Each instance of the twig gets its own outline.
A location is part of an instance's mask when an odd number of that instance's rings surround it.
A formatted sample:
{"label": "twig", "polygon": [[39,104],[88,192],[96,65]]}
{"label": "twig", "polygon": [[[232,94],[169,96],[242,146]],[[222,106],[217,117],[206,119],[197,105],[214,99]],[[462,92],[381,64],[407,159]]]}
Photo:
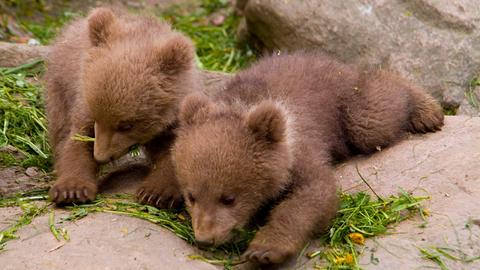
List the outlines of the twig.
{"label": "twig", "polygon": [[358,165],[358,164],[355,165],[357,173],[361,179],[368,187],[373,193],[380,201],[384,202],[384,201],[375,191],[370,185],[367,180],[363,177],[359,170]]}

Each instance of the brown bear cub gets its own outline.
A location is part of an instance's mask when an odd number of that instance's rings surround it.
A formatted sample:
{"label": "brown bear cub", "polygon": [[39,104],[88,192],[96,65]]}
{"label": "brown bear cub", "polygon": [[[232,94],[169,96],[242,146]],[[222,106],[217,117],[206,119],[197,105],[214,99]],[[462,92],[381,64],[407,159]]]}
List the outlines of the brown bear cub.
{"label": "brown bear cub", "polygon": [[266,57],[250,68],[237,74],[224,91],[209,98],[196,94],[187,96],[182,103],[180,110],[180,123],[172,154],[178,180],[191,216],[196,239],[200,245],[219,245],[232,239],[234,230],[244,227],[259,209],[282,194],[270,212],[266,224],[260,228],[245,254],[248,259],[262,263],[279,263],[300,250],[313,233],[327,229],[338,208],[336,181],[333,176],[331,163],[333,158],[347,157],[354,152],[369,153],[393,143],[407,132],[426,132],[439,130],[443,123],[442,110],[435,100],[417,87],[398,77],[383,71],[361,71],[316,53],[296,53],[289,55]]}
{"label": "brown bear cub", "polygon": [[[169,153],[169,149],[173,139],[172,128],[176,123],[180,101],[189,93],[195,91],[196,79],[196,71],[194,63],[194,48],[191,41],[183,35],[173,31],[168,24],[160,22],[154,18],[130,15],[120,10],[114,10],[107,8],[97,8],[92,11],[86,19],[80,19],[67,26],[53,46],[47,61],[46,87],[47,115],[49,122],[50,141],[55,154],[55,168],[58,178],[49,193],[51,199],[57,203],[93,200],[98,190],[97,177],[99,164],[113,160],[128,152],[130,147],[136,144],[146,144],[154,163],[152,170],[138,191],[140,201],[162,207],[172,207],[182,201],[182,195],[178,189]],[[95,137],[94,145],[71,139],[77,134]]]}

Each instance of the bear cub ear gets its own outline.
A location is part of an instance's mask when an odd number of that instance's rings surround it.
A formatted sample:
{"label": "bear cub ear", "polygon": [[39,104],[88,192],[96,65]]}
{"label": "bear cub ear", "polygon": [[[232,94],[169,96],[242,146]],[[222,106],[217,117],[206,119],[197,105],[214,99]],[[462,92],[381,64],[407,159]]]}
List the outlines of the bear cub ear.
{"label": "bear cub ear", "polygon": [[210,104],[210,100],[206,96],[199,94],[191,94],[186,96],[182,102],[180,107],[179,118],[182,124],[191,125],[207,117],[211,107]]}
{"label": "bear cub ear", "polygon": [[160,66],[160,71],[168,75],[175,75],[183,71],[188,69],[193,66],[193,62],[195,53],[194,47],[192,43],[189,39],[178,33],[174,33],[172,37],[165,42],[158,45],[157,54],[157,60]]}
{"label": "bear cub ear", "polygon": [[280,142],[284,140],[286,135],[286,121],[285,116],[281,109],[274,103],[269,101],[265,101],[256,106],[253,111],[249,112],[246,117],[246,124],[250,131],[254,134],[259,138],[264,139],[270,142]]}
{"label": "bear cub ear", "polygon": [[95,8],[91,13],[88,18],[88,22],[89,36],[91,42],[93,46],[100,46],[105,44],[111,35],[111,27],[115,21],[115,16],[112,11],[108,8]]}

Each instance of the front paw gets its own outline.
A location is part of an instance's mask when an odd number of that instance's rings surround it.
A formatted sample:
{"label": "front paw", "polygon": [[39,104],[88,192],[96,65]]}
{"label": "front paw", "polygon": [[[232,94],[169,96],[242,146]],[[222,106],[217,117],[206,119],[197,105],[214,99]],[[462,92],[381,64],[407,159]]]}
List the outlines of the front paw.
{"label": "front paw", "polygon": [[49,190],[49,199],[57,204],[77,202],[83,202],[90,201],[94,200],[98,191],[97,185],[93,182],[81,180],[80,178],[59,178]]}
{"label": "front paw", "polygon": [[178,188],[174,185],[163,185],[157,181],[150,181],[146,180],[139,188],[136,193],[137,199],[140,203],[154,206],[158,208],[177,208],[181,206],[183,202],[183,198],[181,193]]}
{"label": "front paw", "polygon": [[258,235],[252,241],[243,256],[247,259],[254,262],[262,264],[278,264],[284,262],[288,258],[295,254],[298,250],[292,243],[284,242],[279,242],[274,236]]}

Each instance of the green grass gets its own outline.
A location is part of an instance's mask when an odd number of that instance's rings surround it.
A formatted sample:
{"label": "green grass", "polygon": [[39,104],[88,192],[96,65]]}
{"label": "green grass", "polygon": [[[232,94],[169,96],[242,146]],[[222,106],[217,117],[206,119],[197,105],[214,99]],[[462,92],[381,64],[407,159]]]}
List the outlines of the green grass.
{"label": "green grass", "polygon": [[[20,228],[29,224],[34,220],[34,218],[45,213],[49,204],[41,203],[41,201],[46,201],[47,197],[46,190],[37,190],[28,192],[20,193],[15,196],[11,197],[0,197],[0,208],[7,207],[20,207],[22,213],[18,220],[16,221],[10,226],[0,231],[0,252],[4,250],[8,241],[19,238],[16,233]],[[40,204],[35,203],[40,201]]]}
{"label": "green grass", "polygon": [[475,77],[470,81],[468,90],[465,92],[465,96],[467,99],[470,105],[477,109],[480,107],[480,103],[474,91],[476,87],[480,86],[480,79],[479,77]]}
{"label": "green grass", "polygon": [[406,192],[402,192],[397,196],[391,196],[388,198],[379,198],[372,200],[370,195],[363,192],[353,194],[348,194],[344,193],[340,194],[341,200],[341,205],[337,215],[328,233],[321,238],[326,247],[323,249],[306,255],[311,258],[320,257],[322,260],[317,265],[318,269],[361,269],[358,260],[360,254],[364,239],[380,235],[387,234],[389,229],[395,226],[402,221],[415,215],[420,216],[424,219],[424,211],[421,206],[421,202],[429,197],[416,197]]}
{"label": "green grass", "polygon": [[421,253],[423,258],[431,261],[438,265],[442,270],[447,270],[449,269],[444,261],[447,260],[456,261],[465,264],[471,263],[475,261],[480,260],[480,256],[476,256],[472,257],[469,256],[461,250],[447,247],[432,247],[428,248],[419,248],[420,253]]}
{"label": "green grass", "polygon": [[[240,18],[233,16],[233,9],[228,3],[228,1],[212,0],[202,0],[199,5],[194,7],[176,6],[161,14],[163,18],[172,24],[174,28],[188,35],[194,42],[197,49],[198,63],[200,68],[210,70],[226,72],[234,72],[246,66],[254,60],[255,56],[247,45],[238,45],[235,40],[235,32]],[[226,12],[226,17],[223,23],[217,26],[212,24],[209,20],[209,16],[220,11]]]}
{"label": "green grass", "polygon": [[43,18],[40,22],[36,21],[28,20],[24,19],[20,21],[21,26],[27,31],[31,33],[35,39],[36,39],[42,44],[46,45],[50,43],[56,35],[63,25],[75,17],[75,13],[65,11],[59,16],[55,17],[47,15],[43,17]]}
{"label": "green grass", "polygon": [[21,160],[17,160],[14,156],[8,153],[2,153],[0,157],[0,166],[20,165],[26,167],[35,166],[47,171],[51,168],[51,159],[47,136],[46,118],[44,112],[44,105],[41,92],[41,88],[38,84],[34,85],[27,79],[33,79],[34,74],[38,74],[41,67],[41,61],[39,60],[14,68],[0,68],[0,147],[9,145],[14,147],[26,157]]}

